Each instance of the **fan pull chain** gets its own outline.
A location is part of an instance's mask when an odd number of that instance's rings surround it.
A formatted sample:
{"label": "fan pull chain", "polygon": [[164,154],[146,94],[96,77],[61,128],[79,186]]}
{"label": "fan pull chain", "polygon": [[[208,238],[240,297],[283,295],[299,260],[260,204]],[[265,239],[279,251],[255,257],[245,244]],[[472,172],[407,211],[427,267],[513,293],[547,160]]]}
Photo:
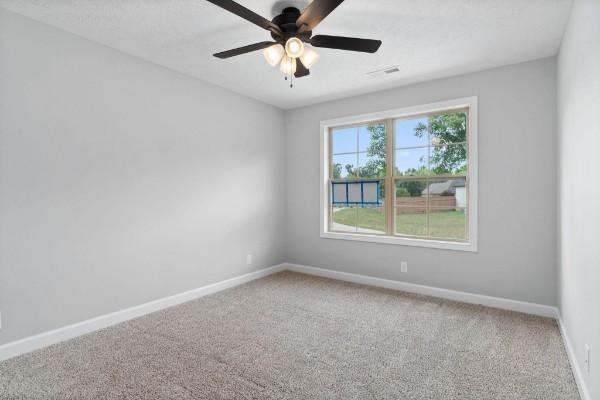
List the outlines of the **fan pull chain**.
{"label": "fan pull chain", "polygon": [[[290,88],[293,88],[293,73],[291,73],[289,74],[290,80]],[[286,81],[288,80],[288,76],[284,76],[284,80]]]}

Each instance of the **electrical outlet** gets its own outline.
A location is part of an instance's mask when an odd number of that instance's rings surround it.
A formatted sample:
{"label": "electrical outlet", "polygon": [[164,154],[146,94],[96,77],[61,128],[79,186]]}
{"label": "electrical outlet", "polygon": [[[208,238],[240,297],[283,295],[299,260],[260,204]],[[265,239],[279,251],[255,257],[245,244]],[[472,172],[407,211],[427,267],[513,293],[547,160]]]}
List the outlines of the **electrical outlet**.
{"label": "electrical outlet", "polygon": [[407,273],[408,267],[408,265],[406,261],[402,261],[401,264],[401,272],[403,273]]}
{"label": "electrical outlet", "polygon": [[252,263],[252,254],[248,254],[246,259],[247,265],[251,265]]}
{"label": "electrical outlet", "polygon": [[586,344],[585,347],[585,357],[584,362],[586,366],[586,370],[589,374],[590,370],[590,348],[588,344]]}

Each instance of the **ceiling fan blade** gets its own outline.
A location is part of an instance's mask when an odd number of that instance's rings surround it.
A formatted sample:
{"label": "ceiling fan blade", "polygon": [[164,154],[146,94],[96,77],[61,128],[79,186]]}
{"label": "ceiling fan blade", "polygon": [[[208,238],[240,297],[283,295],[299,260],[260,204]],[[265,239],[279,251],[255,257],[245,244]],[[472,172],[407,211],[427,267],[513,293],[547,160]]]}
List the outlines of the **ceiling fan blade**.
{"label": "ceiling fan blade", "polygon": [[300,33],[307,31],[311,31],[328,15],[345,0],[315,0],[305,8],[296,22],[298,28]]}
{"label": "ceiling fan blade", "polygon": [[377,51],[382,43],[380,40],[365,39],[339,36],[317,35],[310,39],[310,44],[316,47],[320,47],[344,50],[372,53]]}
{"label": "ceiling fan blade", "polygon": [[238,48],[225,51],[213,54],[216,58],[224,59],[239,55],[266,48],[272,45],[276,44],[276,42],[272,42],[264,41],[266,42],[261,42],[245,46]]}
{"label": "ceiling fan blade", "polygon": [[239,4],[231,0],[206,0],[236,15],[265,29],[276,33],[280,35],[281,31],[279,27],[270,21]]}
{"label": "ceiling fan blade", "polygon": [[294,73],[294,77],[299,78],[309,75],[310,73],[309,69],[306,68],[301,61],[299,57],[296,60],[296,72]]}

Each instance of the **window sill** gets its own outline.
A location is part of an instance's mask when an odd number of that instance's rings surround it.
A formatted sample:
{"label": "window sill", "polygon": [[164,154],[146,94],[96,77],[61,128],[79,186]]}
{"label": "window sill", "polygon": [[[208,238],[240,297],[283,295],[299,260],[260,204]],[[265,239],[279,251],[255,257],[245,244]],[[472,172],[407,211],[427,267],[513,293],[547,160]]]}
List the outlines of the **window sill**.
{"label": "window sill", "polygon": [[397,237],[376,235],[333,232],[321,232],[320,238],[335,239],[357,241],[409,246],[451,250],[473,252],[477,252],[477,248],[476,243],[470,242],[456,242],[437,240]]}

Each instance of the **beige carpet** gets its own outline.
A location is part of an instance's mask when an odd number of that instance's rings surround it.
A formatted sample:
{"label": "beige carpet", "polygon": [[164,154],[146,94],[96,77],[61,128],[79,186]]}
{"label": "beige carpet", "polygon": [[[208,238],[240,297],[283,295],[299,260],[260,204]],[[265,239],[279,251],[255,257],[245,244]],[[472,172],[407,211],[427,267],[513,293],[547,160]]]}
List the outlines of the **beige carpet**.
{"label": "beige carpet", "polygon": [[0,399],[403,399],[520,399],[579,399],[556,323],[552,320],[516,313],[285,272],[134,320],[17,358],[0,363]]}

